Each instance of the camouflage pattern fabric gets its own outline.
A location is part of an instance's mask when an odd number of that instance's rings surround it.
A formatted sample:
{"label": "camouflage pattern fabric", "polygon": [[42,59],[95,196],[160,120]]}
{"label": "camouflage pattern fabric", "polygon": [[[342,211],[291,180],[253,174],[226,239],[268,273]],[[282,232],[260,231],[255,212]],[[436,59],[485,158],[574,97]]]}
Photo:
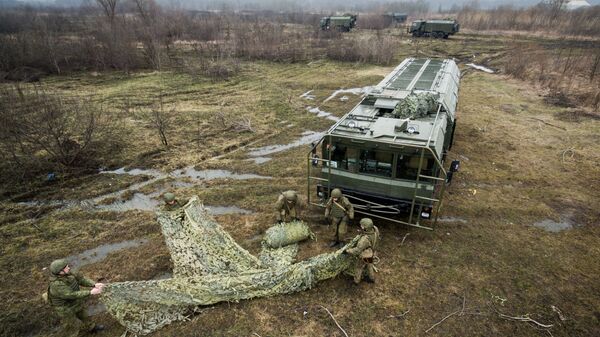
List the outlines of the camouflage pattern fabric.
{"label": "camouflage pattern fabric", "polygon": [[436,103],[437,99],[435,95],[431,93],[424,93],[420,94],[412,94],[408,96],[401,101],[397,104],[394,111],[394,115],[398,118],[404,119],[408,118],[413,119],[424,117],[429,113],[435,113]]}
{"label": "camouflage pattern fabric", "polygon": [[[172,279],[113,283],[105,286],[101,298],[110,313],[130,332],[136,335],[148,334],[172,322],[183,320],[202,306],[224,301],[230,301],[297,292],[312,288],[318,282],[335,276],[351,267],[355,259],[347,254],[342,254],[344,247],[334,253],[322,254],[301,262],[293,263],[298,248],[296,243],[279,248],[271,248],[265,245],[258,259],[236,243],[212,217],[195,196],[182,208],[175,212],[159,213],[158,220],[161,225],[167,246],[171,253],[174,265],[174,275]],[[353,245],[357,238],[347,246]]]}

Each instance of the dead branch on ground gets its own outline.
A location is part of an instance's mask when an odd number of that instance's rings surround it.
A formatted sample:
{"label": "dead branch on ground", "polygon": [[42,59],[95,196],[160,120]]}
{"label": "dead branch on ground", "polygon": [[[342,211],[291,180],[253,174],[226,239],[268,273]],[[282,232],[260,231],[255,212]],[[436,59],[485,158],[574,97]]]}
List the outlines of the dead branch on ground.
{"label": "dead branch on ground", "polygon": [[319,307],[325,310],[329,315],[335,323],[337,326],[342,332],[346,337],[349,337],[345,330],[343,329],[331,313],[327,308],[321,305],[319,305]]}
{"label": "dead branch on ground", "polygon": [[433,325],[428,329],[424,332],[427,333],[450,317],[455,315],[457,314],[461,317],[464,313],[466,298],[465,294],[463,297],[462,308],[451,313],[444,317],[444,318]]}

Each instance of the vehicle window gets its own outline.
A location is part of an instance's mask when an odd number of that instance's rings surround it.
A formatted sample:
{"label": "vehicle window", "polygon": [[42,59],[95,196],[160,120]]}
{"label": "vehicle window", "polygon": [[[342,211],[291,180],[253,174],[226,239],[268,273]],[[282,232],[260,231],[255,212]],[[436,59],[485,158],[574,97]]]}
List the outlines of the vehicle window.
{"label": "vehicle window", "polygon": [[359,172],[363,173],[376,175],[388,177],[392,177],[392,172],[393,154],[381,151],[365,150],[360,150],[360,161]]}
{"label": "vehicle window", "polygon": [[[419,166],[419,162],[420,156],[418,155],[413,156],[405,155],[399,155],[396,168],[396,178],[401,179],[412,180],[416,180]],[[423,163],[421,175],[427,175],[432,176],[433,170],[434,160],[425,158]]]}

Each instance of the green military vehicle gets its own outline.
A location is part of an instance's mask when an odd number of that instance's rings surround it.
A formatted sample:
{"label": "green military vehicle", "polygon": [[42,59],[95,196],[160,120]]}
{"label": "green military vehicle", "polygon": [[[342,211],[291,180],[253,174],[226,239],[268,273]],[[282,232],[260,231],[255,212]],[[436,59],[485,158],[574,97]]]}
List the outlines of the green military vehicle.
{"label": "green military vehicle", "polygon": [[421,37],[430,36],[436,38],[447,38],[452,35],[458,32],[460,26],[456,20],[417,20],[412,22],[411,26],[406,30],[410,33],[415,37]]}
{"label": "green military vehicle", "polygon": [[[368,93],[360,103],[333,125],[319,142],[315,143],[308,156],[308,195],[310,204],[322,206],[333,188],[340,188],[355,206],[355,211],[370,217],[386,219],[395,222],[422,228],[433,229],[436,222],[443,191],[452,178],[452,174],[458,170],[459,162],[454,160],[447,171],[444,163],[446,155],[452,144],[456,121],[456,113],[460,74],[457,64],[452,60],[418,59],[410,58],[405,60]],[[421,219],[429,219],[425,225],[421,223]],[[316,154],[320,148],[321,155]]]}
{"label": "green military vehicle", "polygon": [[321,30],[336,30],[348,32],[349,31],[356,26],[357,15],[352,15],[348,14],[343,16],[335,16],[323,17],[320,21],[320,26]]}

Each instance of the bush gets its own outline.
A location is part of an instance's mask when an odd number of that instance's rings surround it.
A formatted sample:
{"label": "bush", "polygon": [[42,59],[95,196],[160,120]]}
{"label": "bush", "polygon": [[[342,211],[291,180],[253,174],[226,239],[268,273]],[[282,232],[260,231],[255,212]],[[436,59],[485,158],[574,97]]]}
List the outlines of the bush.
{"label": "bush", "polygon": [[55,93],[46,93],[41,87],[31,87],[26,90],[20,87],[2,87],[0,94],[0,156],[3,164],[11,166],[2,168],[19,173],[35,173],[41,170],[51,170],[75,168],[95,168],[99,166],[98,158],[120,147],[119,142],[113,133],[113,124],[104,111],[81,99],[61,97]]}

